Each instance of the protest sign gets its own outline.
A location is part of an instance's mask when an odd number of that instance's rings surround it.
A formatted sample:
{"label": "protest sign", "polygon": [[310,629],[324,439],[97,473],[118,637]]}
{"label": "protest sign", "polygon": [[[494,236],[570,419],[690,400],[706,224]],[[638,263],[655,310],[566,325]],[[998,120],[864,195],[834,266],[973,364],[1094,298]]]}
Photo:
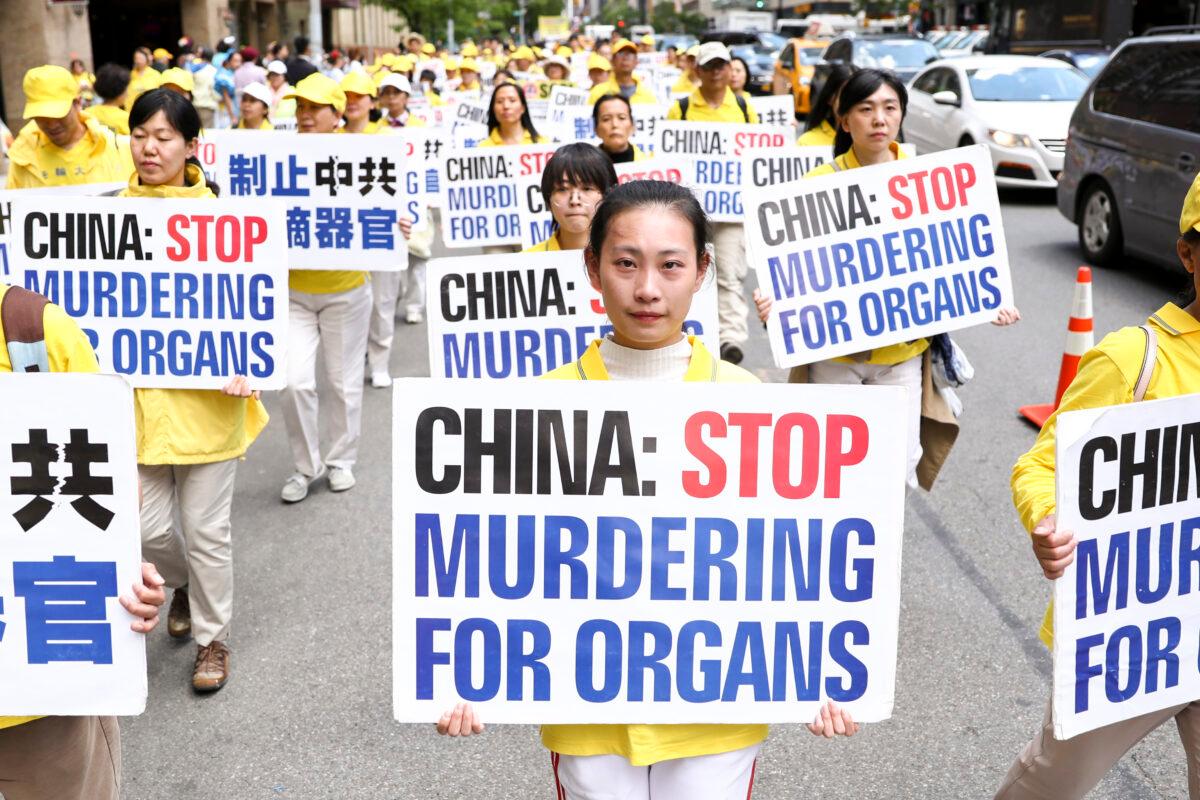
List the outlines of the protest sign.
{"label": "protest sign", "polygon": [[108,182],[70,185],[16,190],[0,190],[0,281],[10,282],[11,268],[9,255],[11,239],[11,213],[10,200],[15,197],[30,197],[42,195],[50,195],[67,197],[86,196],[96,196],[119,192],[128,185],[124,182]]}
{"label": "protest sign", "polygon": [[274,200],[222,199],[220,203],[185,199],[141,198],[78,198],[65,205],[60,196],[22,197],[12,200],[14,281],[60,305],[88,334],[103,371],[123,375],[136,387],[219,389],[236,375],[245,375],[256,390],[284,388],[288,309],[287,262],[282,204]]}
{"label": "protest sign", "polygon": [[1200,418],[1195,395],[1063,413],[1056,422],[1056,509],[1058,530],[1074,531],[1077,542],[1074,561],[1054,584],[1054,679],[1053,724],[1056,739],[1065,739],[1116,722],[1200,699]]}
{"label": "protest sign", "polygon": [[424,132],[425,180],[424,185],[428,207],[440,207],[441,197],[441,187],[440,170],[442,165],[441,156],[444,151],[448,151],[453,147],[452,138],[447,130],[443,128],[426,128]]}
{"label": "protest sign", "polygon": [[760,124],[782,126],[794,132],[796,126],[795,107],[791,94],[786,95],[776,95],[754,96],[749,98],[750,106],[754,109]]}
{"label": "protest sign", "polygon": [[691,174],[691,161],[683,157],[661,156],[642,160],[613,164],[620,184],[633,180],[653,180],[670,182],[690,187],[687,181]]}
{"label": "protest sign", "polygon": [[640,103],[631,107],[634,126],[634,132],[629,140],[647,154],[654,154],[657,145],[658,127],[665,119],[668,109],[667,105],[657,104]]}
{"label": "protest sign", "polygon": [[454,114],[451,130],[451,137],[456,148],[467,148],[476,146],[478,142],[488,137],[489,131],[487,123],[489,106],[486,101],[472,98],[463,100],[457,103],[454,108]]}
{"label": "protest sign", "polygon": [[753,189],[770,187],[798,180],[807,172],[832,159],[833,148],[825,146],[798,146],[794,147],[751,149],[742,152],[742,191],[743,199]]}
{"label": "protest sign", "polygon": [[774,300],[767,332],[777,367],[787,367],[861,352],[995,320],[999,308],[1014,304],[1008,260],[990,153],[984,146],[974,146],[775,185],[747,190],[745,224],[747,248],[763,291]]}
{"label": "protest sign", "polygon": [[520,244],[522,240],[521,218],[523,213],[542,227],[550,216],[549,209],[536,210],[542,203],[540,188],[542,170],[557,146],[541,144],[444,151],[440,162],[442,240],[450,249],[493,245]]}
{"label": "protest sign", "polygon": [[553,85],[548,98],[548,108],[544,133],[557,141],[566,143],[590,139],[593,135],[592,106],[588,102],[589,91],[561,85]]}
{"label": "protest sign", "polygon": [[331,269],[397,271],[407,268],[407,246],[397,224],[401,214],[417,221],[424,212],[420,168],[409,169],[406,160],[417,156],[412,142],[401,137],[218,130],[206,131],[200,147],[200,157],[222,188],[222,203],[227,198],[277,198],[285,202],[287,261],[289,269]]}
{"label": "protest sign", "polygon": [[756,723],[812,721],[822,700],[833,699],[863,723],[886,719],[893,707],[905,471],[905,402],[900,388],[709,383],[680,382],[500,381],[465,388],[461,381],[401,379],[393,391],[393,575],[394,716],[401,722],[432,722],[462,699],[476,704],[488,723]]}
{"label": "protest sign", "polygon": [[140,529],[133,398],[129,385],[113,375],[50,373],[0,373],[0,395],[6,400],[0,420],[0,715],[133,715],[142,713],[148,695],[144,638],[129,627],[136,619],[119,604],[118,595],[132,593],[133,583],[141,584]]}
{"label": "protest sign", "polygon": [[[590,286],[584,268],[581,250],[558,251],[432,259],[427,266],[429,364],[434,377],[461,378],[495,378],[536,376],[577,359],[593,340],[604,337],[612,329],[600,295]],[[706,280],[694,298],[684,330],[699,337],[715,353],[719,347],[715,280]]]}
{"label": "protest sign", "polygon": [[792,144],[791,135],[777,126],[719,123],[708,123],[666,120],[657,122],[656,155],[676,155],[689,157],[692,167],[689,183],[711,220],[717,222],[742,222],[744,217],[741,193],[742,151],[754,148],[774,148]]}

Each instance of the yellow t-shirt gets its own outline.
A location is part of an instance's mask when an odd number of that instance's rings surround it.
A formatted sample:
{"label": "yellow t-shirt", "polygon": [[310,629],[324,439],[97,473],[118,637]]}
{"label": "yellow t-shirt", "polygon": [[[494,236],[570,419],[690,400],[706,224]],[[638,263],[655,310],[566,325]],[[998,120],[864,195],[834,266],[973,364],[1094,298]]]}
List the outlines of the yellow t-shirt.
{"label": "yellow t-shirt", "polygon": [[122,143],[113,132],[92,118],[85,110],[79,115],[86,127],[85,136],[68,150],[61,149],[48,139],[32,121],[23,128],[8,152],[10,163],[6,189],[20,189],[107,182],[125,182],[134,170],[127,142]]}
{"label": "yellow t-shirt", "polygon": [[[476,146],[481,147],[506,146],[506,144],[501,137],[499,128],[490,131],[489,136],[485,139],[478,142]],[[535,140],[528,130],[524,130],[521,145],[546,143],[548,140],[543,136],[538,136]]]}
{"label": "yellow t-shirt", "polygon": [[[1131,403],[1145,353],[1146,335],[1139,327],[1126,327],[1109,334],[1082,357],[1077,375],[1064,394],[1058,408],[1044,424],[1033,447],[1018,459],[1012,470],[1011,483],[1014,504],[1026,530],[1030,531],[1047,515],[1055,510],[1055,458],[1057,418],[1062,412]],[[1200,321],[1173,303],[1167,303],[1147,320],[1157,333],[1156,361],[1144,399],[1159,399],[1200,392]],[[1053,645],[1052,605],[1047,608],[1039,634],[1047,648]]]}
{"label": "yellow t-shirt", "polygon": [[699,81],[693,81],[688,75],[685,70],[670,90],[672,94],[681,94],[687,92],[691,92],[699,88]]}
{"label": "yellow t-shirt", "polygon": [[[264,118],[262,122],[255,128],[252,130],[269,131],[274,131],[274,126],[268,118]],[[249,130],[244,124],[244,120],[239,120],[236,129]]]}
{"label": "yellow t-shirt", "polygon": [[[597,84],[590,89],[588,100],[588,104],[593,105],[602,97],[609,94],[621,95],[621,87],[613,77],[608,80]],[[658,100],[653,91],[635,78],[634,82],[636,87],[634,93],[626,99],[632,104],[656,104]]]}
{"label": "yellow t-shirt", "polygon": [[[769,726],[757,724],[613,724],[609,725],[542,725],[541,736],[544,746],[556,753],[579,756],[608,754],[623,756],[637,767],[672,759],[728,752],[749,746],[765,740]],[[690,382],[759,383],[758,378],[740,367],[715,359],[698,339],[688,337],[692,345],[692,355],[684,380]],[[608,374],[600,354],[600,340],[595,340],[578,361],[563,365],[541,377],[553,380],[608,380]]]}
{"label": "yellow t-shirt", "polygon": [[[703,122],[748,123],[758,123],[759,119],[752,105],[747,102],[745,115],[738,103],[736,94],[728,88],[721,105],[714,109],[708,105],[698,87],[690,95],[686,121]],[[680,103],[676,101],[670,108],[667,116],[668,120],[683,120]]]}
{"label": "yellow t-shirt", "polygon": [[130,110],[133,104],[143,92],[161,86],[161,74],[152,67],[148,66],[140,70],[135,68],[131,69],[130,81],[126,91],[126,111]]}
{"label": "yellow t-shirt", "polygon": [[[841,363],[865,363],[875,365],[893,365],[898,364],[923,353],[930,346],[927,338],[922,338],[907,342],[903,342],[871,350],[869,357],[864,361],[848,357],[840,357],[832,360]],[[845,153],[835,158],[833,162],[826,162],[804,174],[804,178],[831,174],[840,171],[862,167],[852,148]],[[897,160],[907,158],[907,154],[894,141],[888,145]]]}
{"label": "yellow t-shirt", "polygon": [[[54,304],[48,304],[43,312],[44,341],[46,345],[49,367],[52,372],[97,372],[99,368],[95,355],[86,336],[73,319],[60,307]],[[12,372],[12,367],[2,327],[0,327],[0,372]],[[12,727],[41,718],[38,716],[0,716],[0,729]],[[0,303],[9,288],[8,284],[0,283]]]}
{"label": "yellow t-shirt", "polygon": [[96,105],[88,108],[86,112],[101,124],[119,135],[129,135],[129,114],[123,107],[110,105]]}
{"label": "yellow t-shirt", "polygon": [[833,146],[836,138],[836,132],[832,125],[827,121],[823,121],[819,127],[807,131],[799,137],[796,144],[800,146]]}
{"label": "yellow t-shirt", "polygon": [[522,251],[523,253],[544,252],[553,252],[562,250],[558,238],[557,231],[547,239]]}

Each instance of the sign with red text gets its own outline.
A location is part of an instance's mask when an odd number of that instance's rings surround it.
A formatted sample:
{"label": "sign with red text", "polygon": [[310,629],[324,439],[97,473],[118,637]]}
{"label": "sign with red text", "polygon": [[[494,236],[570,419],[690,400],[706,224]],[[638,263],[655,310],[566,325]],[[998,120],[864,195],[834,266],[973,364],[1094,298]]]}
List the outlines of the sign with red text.
{"label": "sign with red text", "polygon": [[152,198],[75,198],[67,205],[59,197],[22,197],[12,200],[13,242],[11,257],[14,282],[43,295],[63,308],[88,334],[103,371],[125,376],[135,387],[219,389],[235,376],[246,376],[255,390],[284,388],[288,321],[287,252],[283,206],[277,201],[223,198],[219,201]]}
{"label": "sign with red text", "polygon": [[1075,560],[1054,583],[1054,683],[1052,719],[1056,738],[1063,739],[1155,711],[1200,700],[1200,413],[1195,395],[1068,412],[1058,416],[1056,435],[1056,509],[1058,530],[1075,532]]}
{"label": "sign with red text", "polygon": [[995,320],[999,309],[1014,304],[1002,219],[990,155],[984,146],[974,146],[746,190],[745,231],[748,251],[762,289],[774,302],[767,330],[776,366],[787,367],[871,350]]}
{"label": "sign with red text", "polygon": [[540,144],[443,151],[440,162],[441,222],[443,241],[450,249],[496,245],[522,244],[522,213],[531,225],[544,227],[552,217],[541,198],[541,178],[544,166],[558,146],[553,144]]}
{"label": "sign with red text", "polygon": [[475,385],[432,379],[400,379],[393,393],[393,695],[396,720],[431,723],[460,701],[472,702],[488,723],[762,723],[811,721],[821,703],[832,698],[865,723],[889,718],[893,707],[899,608],[907,407],[900,387],[792,386],[747,383],[615,382],[592,380],[498,381]]}

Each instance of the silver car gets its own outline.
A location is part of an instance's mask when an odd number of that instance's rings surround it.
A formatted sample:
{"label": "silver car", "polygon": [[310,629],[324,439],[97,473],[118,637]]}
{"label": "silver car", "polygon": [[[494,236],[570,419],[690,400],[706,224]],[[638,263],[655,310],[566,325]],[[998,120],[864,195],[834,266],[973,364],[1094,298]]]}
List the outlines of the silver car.
{"label": "silver car", "polygon": [[1179,209],[1200,165],[1200,35],[1155,35],[1126,39],[1083,95],[1071,118],[1063,170],[1056,190],[1059,211],[1078,226],[1078,238],[1085,260],[1096,265],[1118,265],[1126,252],[1170,266],[1178,265],[1174,244],[1178,236]]}

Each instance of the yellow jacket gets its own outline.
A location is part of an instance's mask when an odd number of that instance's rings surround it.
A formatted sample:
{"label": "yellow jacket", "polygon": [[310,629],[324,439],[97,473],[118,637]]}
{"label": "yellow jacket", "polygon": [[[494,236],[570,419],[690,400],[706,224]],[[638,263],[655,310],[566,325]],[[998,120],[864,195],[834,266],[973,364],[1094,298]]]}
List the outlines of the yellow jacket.
{"label": "yellow jacket", "polygon": [[[501,137],[500,129],[496,128],[491,130],[488,137],[478,142],[476,146],[481,147],[506,146],[506,144]],[[535,140],[528,130],[524,130],[521,145],[546,143],[548,140],[543,136],[538,136]]]}
{"label": "yellow jacket", "polygon": [[[51,303],[43,311],[44,340],[47,350],[49,366],[52,372],[97,372],[99,368],[95,355],[86,336],[73,319],[66,314],[61,307]],[[0,372],[12,372],[12,367],[2,326],[0,329]],[[0,716],[0,729],[12,727],[40,718],[36,716]],[[8,285],[0,282],[0,303],[9,289]]]}
{"label": "yellow jacket", "polygon": [[[759,119],[753,106],[746,100],[746,111],[744,115],[733,90],[727,88],[722,104],[716,110],[710,107],[698,87],[690,95],[686,121],[736,123],[758,123]],[[668,111],[667,120],[682,120],[682,111],[679,101],[675,101]]]}
{"label": "yellow jacket", "polygon": [[150,65],[140,70],[132,67],[130,80],[126,92],[126,111],[131,110],[133,104],[140,95],[146,91],[161,86],[161,74]]}
{"label": "yellow jacket", "polygon": [[10,163],[6,188],[19,189],[107,182],[121,182],[127,180],[133,171],[132,159],[127,143],[118,142],[115,134],[83,111],[79,117],[86,127],[85,136],[69,150],[62,150],[51,142],[32,121],[21,131],[8,152]]}
{"label": "yellow jacket", "polygon": [[[876,365],[893,365],[901,363],[924,352],[930,346],[927,338],[922,338],[911,341],[899,343],[871,350],[864,363]],[[805,173],[804,178],[826,175],[845,170],[862,167],[855,154],[852,147],[847,152],[835,158],[833,162],[827,162]],[[897,160],[908,157],[895,141],[889,145]],[[847,357],[840,357],[832,360],[842,363],[857,363],[858,359]]]}
{"label": "yellow jacket", "polygon": [[[147,465],[212,463],[242,456],[268,422],[268,414],[259,399],[232,397],[215,390],[165,389],[136,389],[134,394],[138,463]],[[135,173],[121,197],[215,198],[198,167],[189,164],[184,187],[142,185]]]}
{"label": "yellow jacket", "polygon": [[798,138],[796,144],[800,146],[827,146],[832,147],[835,141],[836,131],[828,121],[823,121],[819,127],[807,131]]}
{"label": "yellow jacket", "polygon": [[96,105],[88,108],[87,113],[102,125],[110,129],[117,135],[130,135],[128,111],[119,106],[107,105]]}
{"label": "yellow jacket", "polygon": [[[1013,468],[1011,482],[1014,504],[1027,531],[1031,531],[1045,516],[1055,511],[1055,434],[1058,415],[1066,411],[1110,406],[1132,402],[1134,389],[1142,366],[1146,343],[1145,333],[1137,327],[1126,327],[1107,335],[1098,345],[1083,356],[1076,376],[1064,394],[1058,408],[1044,424],[1033,447],[1018,459]],[[1156,362],[1144,400],[1159,399],[1200,392],[1200,323],[1190,314],[1172,303],[1167,303],[1147,320],[1156,331],[1158,345]],[[1046,611],[1039,636],[1048,648],[1053,644],[1052,605]]]}
{"label": "yellow jacket", "polygon": [[[543,745],[553,752],[577,756],[611,754],[623,756],[637,767],[671,759],[729,752],[763,741],[767,737],[768,726],[752,724],[729,725],[719,724],[617,724],[613,725],[545,725],[540,729]],[[730,363],[714,359],[701,342],[691,335],[692,355],[684,380],[692,382],[759,383],[754,375]],[[609,380],[600,351],[600,340],[592,342],[577,362],[566,364],[541,377],[553,380]]]}
{"label": "yellow jacket", "polygon": [[692,80],[685,70],[670,90],[672,94],[681,94],[687,92],[691,92],[699,88],[699,83]]}
{"label": "yellow jacket", "polygon": [[[606,81],[597,84],[591,88],[588,98],[588,104],[593,105],[602,97],[610,94],[621,95],[620,85],[611,77]],[[656,104],[658,100],[653,91],[635,78],[634,80],[636,87],[634,93],[628,99],[631,104]]]}
{"label": "yellow jacket", "polygon": [[522,253],[545,252],[554,252],[563,250],[558,240],[557,229],[549,238],[537,244],[523,250]]}

